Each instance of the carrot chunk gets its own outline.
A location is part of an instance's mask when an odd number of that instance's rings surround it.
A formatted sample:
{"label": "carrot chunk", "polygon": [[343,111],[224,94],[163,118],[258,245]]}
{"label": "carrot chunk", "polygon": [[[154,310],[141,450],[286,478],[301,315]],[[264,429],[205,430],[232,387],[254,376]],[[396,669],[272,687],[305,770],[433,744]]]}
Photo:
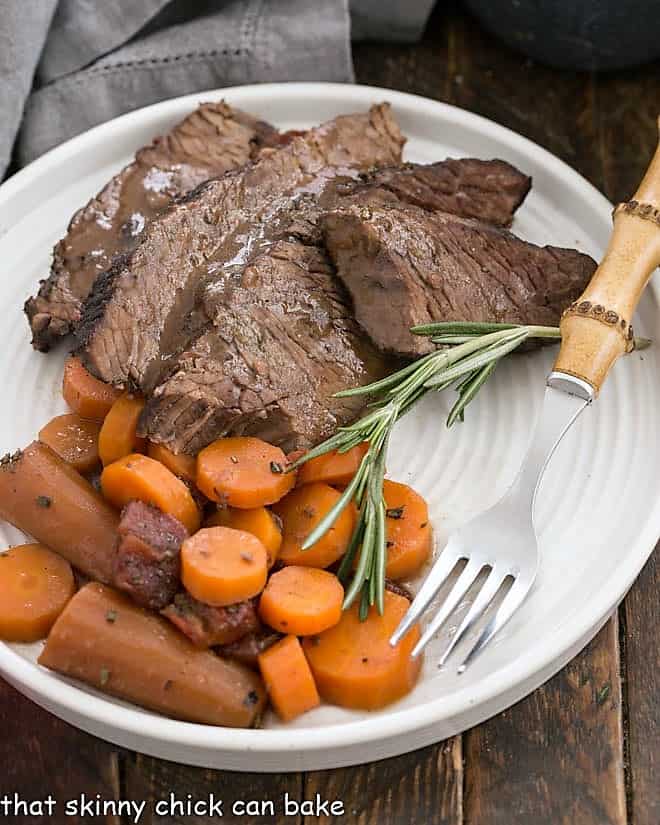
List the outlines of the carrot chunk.
{"label": "carrot chunk", "polygon": [[273,707],[283,721],[289,721],[319,705],[320,700],[313,676],[297,636],[289,635],[259,654],[258,661],[262,676]]}
{"label": "carrot chunk", "polygon": [[208,518],[205,527],[224,526],[254,534],[260,540],[266,549],[268,556],[268,567],[271,568],[277,558],[282,541],[282,533],[276,518],[271,511],[264,507],[247,510],[231,508],[220,508]]}
{"label": "carrot chunk", "polygon": [[83,418],[99,421],[104,419],[114,402],[121,395],[120,391],[94,377],[83,365],[79,358],[70,356],[65,363],[63,378],[63,398],[71,409]]}
{"label": "carrot chunk", "polygon": [[101,488],[106,499],[120,509],[134,499],[153,505],[182,522],[189,532],[194,533],[200,526],[200,513],[186,484],[158,461],[141,454],[132,453],[106,466],[101,475]]}
{"label": "carrot chunk", "polygon": [[369,710],[380,708],[401,698],[413,688],[420,672],[422,657],[412,660],[410,654],[419,636],[419,629],[415,625],[396,647],[390,647],[389,639],[410,605],[407,599],[386,589],[383,616],[373,608],[365,621],[360,621],[358,604],[343,612],[339,624],[316,636],[307,637],[302,643],[322,699],[331,703],[349,708]]}
{"label": "carrot chunk", "polygon": [[302,545],[305,539],[339,499],[341,494],[325,483],[315,482],[296,489],[273,507],[283,524],[283,539],[279,558],[285,565],[292,564],[322,568],[330,565],[340,558],[346,551],[355,524],[355,509],[352,504],[345,508],[329,530],[308,550],[302,550]]}
{"label": "carrot chunk", "polygon": [[258,595],[265,587],[267,575],[267,553],[261,541],[250,533],[225,527],[213,527],[200,530],[184,542],[181,549],[181,577],[185,588],[193,597],[201,602],[217,607],[221,607],[240,602]]}
{"label": "carrot chunk", "polygon": [[2,595],[0,602],[0,638],[10,642],[32,642],[45,638],[55,621],[75,592],[75,583],[72,569],[68,562],[41,544],[30,544],[12,548],[0,555],[0,591]]}
{"label": "carrot chunk", "polygon": [[356,446],[344,453],[340,453],[335,450],[321,456],[316,457],[305,463],[299,468],[297,476],[297,487],[313,482],[322,482],[332,485],[343,486],[348,485],[358,469],[369,447],[367,442]]}
{"label": "carrot chunk", "polygon": [[148,455],[163,464],[174,474],[188,482],[196,484],[196,457],[183,454],[175,454],[164,446],[153,442],[149,442],[148,447]]}
{"label": "carrot chunk", "polygon": [[341,617],[344,590],[336,576],[322,569],[292,565],[284,568],[271,576],[261,596],[259,607],[259,613],[262,620],[271,627],[281,632],[303,636],[317,634],[337,624]]}
{"label": "carrot chunk", "polygon": [[100,426],[98,422],[81,418],[78,414],[72,413],[58,416],[54,418],[39,431],[39,441],[47,445],[62,459],[81,473],[88,473],[96,467],[99,461],[98,443]]}
{"label": "carrot chunk", "polygon": [[197,486],[211,500],[242,509],[250,509],[275,503],[290,491],[295,484],[295,473],[286,473],[286,457],[282,450],[257,438],[247,437],[220,438],[200,452],[197,461]]}
{"label": "carrot chunk", "polygon": [[432,552],[432,529],[429,521],[428,510],[425,500],[409,486],[385,479],[383,487],[384,498],[386,503],[386,526],[387,552],[386,577],[397,580],[416,576]]}
{"label": "carrot chunk", "polygon": [[99,438],[99,454],[104,467],[131,453],[140,452],[145,448],[145,440],[137,437],[137,427],[139,418],[145,403],[143,399],[130,393],[125,393],[115,401],[105,418],[102,425]]}

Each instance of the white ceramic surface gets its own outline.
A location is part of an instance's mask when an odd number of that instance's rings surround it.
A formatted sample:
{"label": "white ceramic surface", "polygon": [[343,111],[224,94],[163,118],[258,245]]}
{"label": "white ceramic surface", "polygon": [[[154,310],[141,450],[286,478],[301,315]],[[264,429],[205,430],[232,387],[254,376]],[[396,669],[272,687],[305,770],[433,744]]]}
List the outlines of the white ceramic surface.
{"label": "white ceramic surface", "polygon": [[[563,666],[598,630],[629,588],[660,535],[660,431],[657,426],[660,390],[658,349],[654,348],[619,362],[595,407],[587,411],[562,444],[543,480],[537,514],[543,560],[538,581],[526,604],[465,676],[435,665],[442,638],[428,649],[423,677],[412,695],[378,713],[354,713],[325,706],[284,727],[269,719],[265,730],[235,730],[199,726],[163,718],[105,697],[36,666],[40,645],[0,645],[0,673],[28,697],[76,726],[129,748],[176,761],[235,770],[272,771],[328,768],[372,760],[415,749],[472,726],[519,700]],[[185,115],[200,101],[221,98],[286,128],[304,127],[388,99],[408,139],[406,158],[426,162],[461,155],[504,158],[534,176],[533,190],[516,218],[514,230],[529,240],[575,246],[597,257],[602,253],[610,228],[610,204],[584,179],[538,146],[485,119],[437,102],[376,88],[317,84],[278,84],[227,89],[173,100],[128,114],[64,144],[13,177],[0,188],[0,304],[4,313],[0,335],[0,373],[3,383],[3,403],[0,407],[0,453],[25,445],[51,416],[63,410],[60,388],[63,351],[44,356],[31,351],[22,303],[48,270],[51,246],[64,232],[69,216],[130,158],[135,149]],[[492,503],[505,490],[522,458],[542,396],[544,376],[552,361],[552,349],[508,360],[469,408],[464,423],[447,432],[443,423],[452,399],[447,393],[429,399],[401,423],[388,462],[391,477],[414,484],[429,501],[438,548],[451,528]],[[637,332],[660,338],[660,291],[657,280],[644,297],[635,324]],[[18,531],[0,526],[0,542],[20,542]]]}

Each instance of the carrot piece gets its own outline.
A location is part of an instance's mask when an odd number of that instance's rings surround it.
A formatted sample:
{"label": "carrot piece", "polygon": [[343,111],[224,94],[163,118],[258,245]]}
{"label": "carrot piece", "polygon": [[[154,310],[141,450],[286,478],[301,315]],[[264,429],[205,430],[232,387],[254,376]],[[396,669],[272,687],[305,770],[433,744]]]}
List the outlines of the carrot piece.
{"label": "carrot piece", "polygon": [[227,661],[208,650],[199,650],[165,619],[137,606],[111,588],[90,582],[73,597],[53,627],[39,659],[39,664],[86,683],[104,692],[178,719],[218,726],[251,727],[262,711],[265,703],[265,690],[257,674],[240,664]]}
{"label": "carrot piece", "polygon": [[371,710],[383,707],[407,694],[415,685],[422,663],[422,656],[413,660],[410,655],[413,647],[420,635],[418,627],[414,626],[395,648],[390,646],[389,639],[410,605],[404,597],[386,590],[384,596],[384,612],[382,616],[373,608],[364,621],[360,621],[358,603],[343,613],[338,624],[318,635],[306,638],[303,646],[320,693],[324,700],[348,708]]}
{"label": "carrot piece", "polygon": [[275,503],[288,493],[295,484],[295,473],[286,473],[286,457],[282,450],[257,438],[247,437],[220,438],[200,452],[197,461],[197,487],[211,500],[242,509],[250,509]]}
{"label": "carrot piece", "polygon": [[84,366],[79,358],[72,356],[67,359],[64,368],[62,392],[64,399],[71,409],[83,418],[99,421],[102,421],[119,395],[120,391],[94,377]]}
{"label": "carrot piece", "polygon": [[213,527],[200,530],[182,543],[181,552],[181,579],[186,590],[197,600],[215,607],[222,607],[254,597],[262,591],[266,583],[267,573],[267,553],[261,541],[250,533],[225,527]]}
{"label": "carrot piece", "polygon": [[320,700],[313,676],[300,644],[296,636],[288,635],[258,655],[258,663],[273,707],[283,721],[289,721],[311,709],[319,706]]}
{"label": "carrot piece", "polygon": [[101,486],[104,496],[120,510],[132,500],[138,500],[156,506],[162,511],[176,518],[193,534],[200,526],[200,513],[186,484],[169,470],[157,461],[141,454],[132,453],[106,466],[101,475]]}
{"label": "carrot piece", "polygon": [[364,442],[343,453],[339,453],[335,450],[321,456],[316,457],[305,463],[299,468],[297,476],[297,487],[313,482],[322,482],[332,485],[343,486],[348,485],[358,469],[369,447],[368,443]]}
{"label": "carrot piece", "polygon": [[61,458],[81,473],[91,472],[97,465],[99,461],[98,443],[100,428],[100,423],[85,419],[74,413],[58,416],[54,418],[39,431],[39,441],[47,445]]}
{"label": "carrot piece", "polygon": [[2,596],[0,603],[0,638],[10,642],[32,642],[45,638],[59,615],[75,592],[75,582],[70,563],[40,544],[29,544],[11,548],[0,556],[0,589]]}
{"label": "carrot piece", "polygon": [[393,579],[404,579],[414,577],[428,559],[432,549],[432,530],[429,520],[427,504],[423,498],[409,486],[389,480],[384,480],[383,491],[386,507],[386,526],[387,552],[386,577]]}
{"label": "carrot piece", "polygon": [[322,569],[292,565],[284,568],[271,576],[260,598],[259,613],[262,620],[271,627],[281,632],[303,636],[317,634],[337,624],[341,617],[344,590],[336,576]]}
{"label": "carrot piece", "polygon": [[220,508],[208,518],[205,524],[206,527],[223,526],[250,533],[258,537],[266,549],[268,557],[268,567],[271,568],[277,558],[282,541],[282,532],[276,518],[272,512],[264,507],[247,510],[242,510],[234,508]]}
{"label": "carrot piece", "polygon": [[285,565],[292,564],[323,568],[332,564],[345,553],[355,524],[355,507],[351,504],[343,510],[334,524],[309,550],[301,550],[304,540],[338,500],[341,494],[329,485],[319,482],[315,482],[296,489],[272,508],[283,521],[283,539],[279,558]]}
{"label": "carrot piece", "polygon": [[129,393],[125,393],[116,400],[107,414],[102,425],[99,438],[99,454],[104,467],[132,453],[142,452],[146,446],[146,439],[138,438],[137,433],[138,420],[145,404],[144,399]]}
{"label": "carrot piece", "polygon": [[0,517],[57,552],[85,575],[103,582],[111,582],[119,517],[92,485],[45,444],[35,441],[22,451],[0,461]]}
{"label": "carrot piece", "polygon": [[148,447],[148,455],[163,464],[174,474],[188,482],[196,484],[196,457],[183,454],[175,454],[163,445],[149,442]]}

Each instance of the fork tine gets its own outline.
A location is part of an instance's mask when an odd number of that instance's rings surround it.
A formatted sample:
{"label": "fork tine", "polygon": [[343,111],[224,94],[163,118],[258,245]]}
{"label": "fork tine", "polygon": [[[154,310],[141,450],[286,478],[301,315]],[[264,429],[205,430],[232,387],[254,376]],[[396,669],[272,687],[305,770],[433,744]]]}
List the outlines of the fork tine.
{"label": "fork tine", "polygon": [[439,556],[403,618],[390,639],[390,645],[394,647],[405,635],[413,625],[417,622],[448,577],[458,562],[463,556],[455,554],[447,545]]}
{"label": "fork tine", "polygon": [[504,625],[516,611],[525,598],[530,588],[529,584],[523,584],[517,577],[496,612],[491,618],[457,671],[462,674],[494,636]]}
{"label": "fork tine", "polygon": [[455,609],[477,577],[480,571],[484,566],[484,562],[470,559],[427,628],[420,639],[412,650],[411,657],[416,658]]}
{"label": "fork tine", "polygon": [[444,664],[454,649],[471,629],[486,610],[503,584],[504,577],[499,574],[497,568],[493,567],[468,612],[465,616],[441,657],[439,661],[439,667]]}

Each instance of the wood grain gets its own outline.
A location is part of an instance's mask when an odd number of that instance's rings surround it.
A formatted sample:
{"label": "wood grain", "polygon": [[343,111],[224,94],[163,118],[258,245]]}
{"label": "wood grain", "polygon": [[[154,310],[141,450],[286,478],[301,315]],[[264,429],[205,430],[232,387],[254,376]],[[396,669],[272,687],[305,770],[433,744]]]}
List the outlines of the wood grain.
{"label": "wood grain", "polygon": [[346,814],[342,817],[304,818],[305,825],[347,822],[357,825],[407,825],[412,822],[427,825],[461,825],[463,821],[463,774],[461,737],[454,737],[446,742],[398,757],[352,768],[306,774],[305,797],[311,798],[318,793],[322,798],[343,800]]}
{"label": "wood grain", "polygon": [[544,687],[512,708],[466,734],[464,747],[466,760],[465,825],[532,825],[538,823],[557,825],[625,825],[626,815],[619,660],[616,655],[618,627],[615,616],[586,649]]}

